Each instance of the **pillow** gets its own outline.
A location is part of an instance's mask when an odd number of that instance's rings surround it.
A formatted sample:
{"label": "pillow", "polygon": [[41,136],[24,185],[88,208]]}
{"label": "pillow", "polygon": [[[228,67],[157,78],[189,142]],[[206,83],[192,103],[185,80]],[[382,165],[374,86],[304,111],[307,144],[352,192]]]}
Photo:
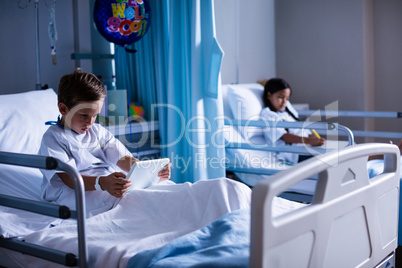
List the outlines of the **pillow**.
{"label": "pillow", "polygon": [[[264,106],[263,103],[262,98],[264,87],[257,83],[253,84],[248,84],[232,85],[228,88],[227,95],[227,99],[230,106],[233,117],[233,119],[242,120],[260,120],[260,113]],[[247,141],[255,136],[263,136],[263,129],[254,127],[239,127],[239,130],[243,138]]]}
{"label": "pillow", "polygon": [[[252,84],[246,84],[230,85],[227,89],[225,102],[229,103],[231,113],[225,114],[226,115],[233,119],[240,120],[260,120],[260,114],[264,106],[262,98],[264,90],[264,87],[259,83]],[[242,136],[246,141],[253,142],[254,137],[260,138],[260,136],[264,136],[263,129],[256,127],[237,127]],[[288,100],[287,104],[287,108],[298,118],[298,112],[294,108]]]}
{"label": "pillow", "polygon": [[230,106],[228,96],[227,98],[228,87],[229,89],[230,85],[221,85],[222,94],[223,106],[224,116],[232,119],[233,117]]}
{"label": "pillow", "polygon": [[262,97],[264,89],[262,85],[256,83],[254,84],[248,84],[230,85],[228,89],[227,94],[228,102],[232,112],[234,119],[255,120],[256,117],[258,117],[263,107]]}
{"label": "pillow", "polygon": [[49,127],[45,125],[45,121],[56,120],[59,114],[57,103],[57,96],[53,89],[39,90],[15,94],[0,95],[0,131],[1,135],[0,142],[0,151],[13,152],[31,154],[37,154],[39,149],[41,140],[44,133]]}

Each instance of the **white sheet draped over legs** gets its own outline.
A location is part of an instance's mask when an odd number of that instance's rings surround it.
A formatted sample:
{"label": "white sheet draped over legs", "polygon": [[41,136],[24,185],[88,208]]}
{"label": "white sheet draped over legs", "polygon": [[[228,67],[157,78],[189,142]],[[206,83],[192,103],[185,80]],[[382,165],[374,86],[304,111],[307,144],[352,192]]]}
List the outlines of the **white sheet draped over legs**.
{"label": "white sheet draped over legs", "polygon": [[[143,250],[159,247],[176,238],[200,228],[217,219],[227,213],[239,209],[250,208],[251,198],[251,190],[243,184],[225,178],[209,180],[202,180],[195,183],[169,184],[159,184],[145,190],[135,190],[126,194],[114,208],[106,212],[87,219],[86,224],[87,240],[90,259],[89,263],[91,267],[126,267],[128,260],[137,253]],[[24,237],[25,241],[77,254],[76,226],[75,222],[66,222],[53,228],[36,232]],[[30,263],[31,267],[55,267],[55,263],[49,263],[18,253],[10,252],[10,256],[19,264]]]}

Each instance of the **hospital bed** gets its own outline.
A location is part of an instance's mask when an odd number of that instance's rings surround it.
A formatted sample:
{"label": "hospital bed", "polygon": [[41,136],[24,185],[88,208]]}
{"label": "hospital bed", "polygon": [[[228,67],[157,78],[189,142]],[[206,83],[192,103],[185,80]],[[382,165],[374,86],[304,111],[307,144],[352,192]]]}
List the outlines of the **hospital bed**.
{"label": "hospital bed", "polygon": [[[263,106],[261,97],[263,93],[263,87],[257,83],[248,84],[222,85],[224,112],[226,120],[226,153],[228,158],[233,161],[228,161],[227,170],[233,172],[242,181],[249,185],[253,186],[279,171],[288,169],[289,165],[280,165],[272,161],[264,165],[262,161],[252,161],[252,159],[269,159],[270,152],[285,151],[308,155],[318,155],[330,150],[340,150],[345,146],[351,145],[356,137],[384,138],[393,139],[402,139],[402,133],[378,131],[363,131],[353,130],[337,124],[319,122],[324,118],[354,117],[361,118],[391,118],[398,119],[402,118],[402,112],[345,111],[319,110],[307,110],[304,104],[302,109],[295,109],[289,102],[289,107],[293,113],[298,114],[301,120],[309,119],[314,122],[283,122],[275,123],[275,127],[295,127],[314,128],[321,134],[339,137],[347,137],[348,142],[335,143],[323,148],[313,148],[309,147],[301,148],[286,146],[273,146],[266,144],[261,131],[270,127],[266,122],[256,121]],[[309,178],[286,190],[281,196],[293,200],[311,202],[316,185],[316,178]],[[371,177],[380,174],[384,167],[384,160],[377,160],[368,161],[367,168]],[[399,241],[402,245],[402,224],[400,224]],[[252,120],[238,120],[239,118],[250,119]],[[402,223],[402,216],[398,221]],[[399,178],[402,180],[402,173]]]}
{"label": "hospital bed", "polygon": [[[225,149],[227,161],[227,171],[234,172],[235,176],[241,181],[252,187],[262,180],[275,173],[289,168],[289,163],[284,163],[275,159],[275,152],[284,152],[295,153],[301,155],[313,156],[325,153],[330,151],[339,150],[349,145],[354,144],[354,134],[349,128],[335,123],[299,121],[300,122],[276,122],[261,120],[259,114],[264,107],[262,99],[264,87],[258,83],[250,83],[248,84],[222,85],[222,95],[225,120],[225,126],[224,130],[225,140]],[[264,131],[269,131],[273,128],[288,128],[313,129],[336,138],[336,140],[327,140],[323,146],[314,147],[308,146],[282,146],[267,144],[264,135]],[[302,182],[291,189],[294,194],[297,194],[299,200],[308,200],[311,196],[312,192],[315,187],[316,180],[314,178]],[[289,101],[287,106],[293,114],[298,115],[298,113]],[[342,134],[347,137],[347,140],[339,141],[338,137]]]}
{"label": "hospital bed", "polygon": [[[65,252],[81,266],[98,267],[184,267],[197,264],[211,267],[231,264],[236,267],[346,267],[390,267],[394,262],[394,251],[397,245],[397,221],[399,190],[399,152],[395,146],[383,144],[367,144],[348,147],[338,152],[320,155],[274,175],[254,187],[252,193],[251,208],[233,207],[231,211],[216,213],[215,208],[221,205],[213,199],[200,216],[195,211],[185,211],[190,221],[177,222],[168,207],[155,206],[171,187],[183,191],[190,184],[161,185],[156,189],[139,191],[122,199],[116,207],[109,211],[87,219],[81,216],[85,206],[85,202],[69,211],[79,220],[57,219],[44,215],[35,215],[27,211],[17,212],[14,208],[0,207],[0,227],[1,233],[0,266],[11,267],[58,267],[53,263],[12,250],[4,248],[12,240],[18,240],[16,250],[22,248],[22,244],[29,242],[40,247],[50,247],[53,255],[59,256],[59,251]],[[56,103],[54,93],[47,91],[39,91],[0,97],[1,132],[0,149],[2,162],[20,164],[28,160],[28,165],[54,168],[60,164],[38,156],[30,156],[39,146],[41,126],[36,121],[52,120],[51,109],[46,104]],[[0,194],[40,201],[41,174],[37,169],[1,164],[0,173]],[[320,175],[312,204],[303,204],[274,197],[293,185],[316,173]],[[366,167],[367,155],[386,154],[384,172],[369,180]],[[203,180],[191,185],[213,191]],[[157,227],[151,230],[147,220],[152,218]],[[129,230],[135,230],[138,237],[132,238]],[[86,198],[77,198],[78,204]],[[78,197],[82,194],[77,186]],[[209,218],[207,213],[215,213]],[[215,180],[220,183],[227,180]],[[53,210],[48,207],[45,212]],[[135,215],[130,217],[128,211]]]}

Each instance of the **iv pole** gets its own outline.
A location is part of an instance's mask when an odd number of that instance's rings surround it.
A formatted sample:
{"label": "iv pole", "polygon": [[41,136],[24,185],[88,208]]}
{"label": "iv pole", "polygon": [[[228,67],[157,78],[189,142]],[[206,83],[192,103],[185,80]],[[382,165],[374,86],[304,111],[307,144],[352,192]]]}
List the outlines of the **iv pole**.
{"label": "iv pole", "polygon": [[35,89],[37,90],[41,90],[42,89],[40,79],[40,60],[39,41],[39,0],[35,0],[34,4],[35,10],[35,22],[36,46],[36,85]]}

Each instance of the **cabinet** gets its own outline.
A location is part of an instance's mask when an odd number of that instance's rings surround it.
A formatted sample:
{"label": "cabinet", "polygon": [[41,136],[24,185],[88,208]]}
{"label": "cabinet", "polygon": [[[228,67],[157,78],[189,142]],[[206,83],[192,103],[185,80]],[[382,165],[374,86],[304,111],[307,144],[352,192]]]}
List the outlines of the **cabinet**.
{"label": "cabinet", "polygon": [[153,121],[149,122],[128,123],[124,125],[107,126],[106,128],[120,140],[137,159],[143,160],[156,158],[160,158],[160,152],[159,148],[160,142],[158,121]]}

